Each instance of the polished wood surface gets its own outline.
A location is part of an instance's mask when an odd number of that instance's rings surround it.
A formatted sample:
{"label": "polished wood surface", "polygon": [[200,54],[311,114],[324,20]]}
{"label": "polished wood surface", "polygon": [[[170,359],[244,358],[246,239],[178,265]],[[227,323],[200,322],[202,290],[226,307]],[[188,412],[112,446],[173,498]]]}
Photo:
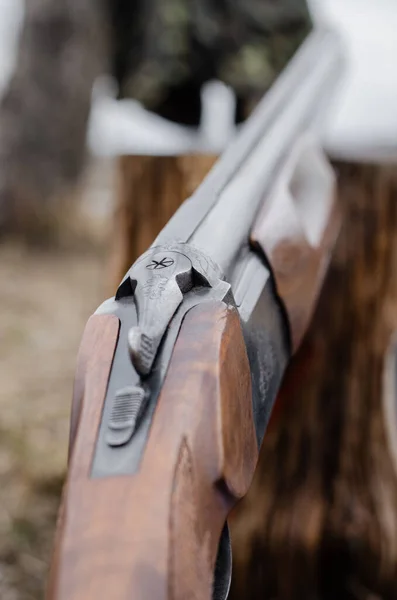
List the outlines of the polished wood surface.
{"label": "polished wood surface", "polygon": [[[113,315],[94,315],[88,320],[79,349],[72,404],[69,455],[69,463],[74,452],[78,456],[73,462],[73,477],[77,478],[86,476],[90,468],[92,449],[98,431],[104,398],[118,336],[120,324],[119,319]],[[65,510],[69,500],[67,496],[67,486],[65,486],[62,495],[54,544],[54,551],[52,559],[52,568],[48,585],[48,598],[56,598],[57,573],[62,556],[61,547],[65,524]],[[75,447],[77,429],[81,426],[84,435],[77,437],[77,444]]]}
{"label": "polished wood surface", "polygon": [[[252,411],[250,371],[238,313],[220,302],[209,302],[191,309],[186,315],[174,350],[170,367],[157,406],[139,472],[133,476],[91,479],[90,470],[106,387],[106,381],[117,335],[118,324],[113,317],[94,317],[85,335],[97,340],[87,358],[87,342],[83,342],[81,353],[83,367],[78,369],[77,398],[81,397],[78,425],[69,467],[57,537],[57,543],[47,600],[184,600],[188,599],[211,600],[212,579],[219,538],[226,518],[233,504],[248,491],[257,460],[257,450]],[[105,327],[97,319],[105,319]]]}
{"label": "polished wood surface", "polygon": [[[92,396],[101,396],[106,388],[108,378],[113,358],[114,349],[116,345],[119,331],[120,323],[117,317],[113,315],[92,315],[88,321],[84,331],[78,354],[74,385],[71,413],[71,421],[69,445],[69,457],[72,450],[82,409],[87,387],[93,386]],[[93,411],[101,409],[98,401],[89,408]],[[98,419],[97,414],[91,413],[90,418]],[[85,404],[87,410],[89,407],[88,400]]]}

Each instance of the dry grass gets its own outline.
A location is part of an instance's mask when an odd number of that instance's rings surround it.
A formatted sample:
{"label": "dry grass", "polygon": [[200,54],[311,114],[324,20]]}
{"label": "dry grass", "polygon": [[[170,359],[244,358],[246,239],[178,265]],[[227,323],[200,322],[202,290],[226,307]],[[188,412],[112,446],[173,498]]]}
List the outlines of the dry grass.
{"label": "dry grass", "polygon": [[65,470],[70,402],[76,355],[81,334],[87,318],[104,298],[103,258],[97,253],[34,253],[12,246],[0,246],[0,556],[0,600],[37,600],[42,599],[59,497]]}

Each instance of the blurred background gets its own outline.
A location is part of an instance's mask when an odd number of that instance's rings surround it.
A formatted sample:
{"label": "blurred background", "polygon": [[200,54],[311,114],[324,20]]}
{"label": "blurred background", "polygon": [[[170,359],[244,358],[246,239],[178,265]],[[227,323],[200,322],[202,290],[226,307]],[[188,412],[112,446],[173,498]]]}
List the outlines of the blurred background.
{"label": "blurred background", "polygon": [[[71,392],[78,344],[87,318],[109,293],[108,257],[116,192],[116,158],[124,154],[181,154],[194,151],[218,153],[235,133],[234,119],[235,99],[229,88],[219,82],[212,82],[204,91],[203,117],[198,132],[166,121],[147,112],[137,100],[117,99],[117,88],[111,77],[103,75],[97,78],[93,89],[87,136],[88,155],[87,168],[77,191],[78,203],[72,221],[65,222],[65,243],[46,249],[29,247],[10,238],[0,244],[0,600],[36,600],[42,597],[60,490],[65,473]],[[396,157],[397,123],[397,81],[394,58],[397,54],[397,2],[389,0],[311,0],[310,6],[315,20],[333,22],[345,39],[348,55],[348,68],[346,78],[323,133],[327,149],[333,157],[361,161],[393,161]],[[19,37],[25,8],[23,0],[0,0],[0,95],[5,93],[15,68]]]}

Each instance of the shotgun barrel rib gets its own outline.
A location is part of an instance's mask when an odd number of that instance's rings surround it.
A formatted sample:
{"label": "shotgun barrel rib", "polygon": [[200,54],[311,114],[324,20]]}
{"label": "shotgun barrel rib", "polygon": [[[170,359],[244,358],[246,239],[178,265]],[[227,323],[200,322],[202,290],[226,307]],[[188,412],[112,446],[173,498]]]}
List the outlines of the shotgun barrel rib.
{"label": "shotgun barrel rib", "polygon": [[259,450],[283,374],[308,325],[338,231],[335,176],[317,140],[317,130],[343,69],[343,53],[339,38],[333,31],[317,30],[307,40],[196,192],[183,204],[146,253],[139,258],[125,276],[114,297],[103,303],[87,324],[80,351],[73,398],[68,479],[65,487],[48,590],[48,600],[186,600],[225,600],[231,576],[230,540],[225,520],[234,503],[246,493],[252,479]]}

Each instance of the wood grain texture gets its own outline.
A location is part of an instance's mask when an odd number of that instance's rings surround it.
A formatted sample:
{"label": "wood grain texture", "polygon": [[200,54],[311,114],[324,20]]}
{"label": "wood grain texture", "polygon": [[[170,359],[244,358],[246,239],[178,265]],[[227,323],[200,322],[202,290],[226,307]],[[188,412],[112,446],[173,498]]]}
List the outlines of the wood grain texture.
{"label": "wood grain texture", "polygon": [[[72,459],[73,453],[76,452],[76,460],[73,461],[75,478],[87,473],[90,467],[91,455],[91,450],[97,436],[106,389],[118,337],[120,324],[119,319],[113,315],[94,315],[88,320],[79,349],[72,402],[69,454],[69,463]],[[65,486],[62,495],[58,517],[52,562],[53,566],[52,574],[56,573],[61,556],[60,551],[64,527],[67,486]],[[56,582],[51,575],[48,584],[48,598],[54,597],[54,588]],[[78,427],[84,432],[84,436],[79,437],[75,446]]]}
{"label": "wood grain texture", "polygon": [[[248,490],[258,458],[252,411],[250,371],[238,313],[219,302],[211,302],[196,307],[187,313],[173,353],[171,364],[157,406],[139,472],[133,476],[90,479],[90,468],[105,390],[101,383],[95,390],[91,381],[99,377],[88,368],[85,372],[84,393],[78,429],[71,458],[57,540],[58,544],[50,581],[48,600],[182,600],[190,599],[211,600],[212,577],[220,534],[231,506]],[[94,412],[85,407],[93,404],[97,407]]]}
{"label": "wood grain texture", "polygon": [[[101,399],[101,394],[105,393],[114,353],[117,342],[120,325],[119,319],[113,315],[92,315],[88,321],[84,331],[78,354],[73,393],[69,445],[69,458],[73,447],[84,399],[86,395],[86,387],[91,385],[90,396]],[[91,409],[101,411],[101,401],[92,404]],[[90,418],[97,420],[97,414],[90,414]],[[86,401],[86,409],[88,409],[90,400],[89,397]]]}
{"label": "wood grain texture", "polygon": [[[253,486],[230,523],[234,548],[234,586],[232,600],[263,600],[270,597],[279,600],[299,600],[313,598],[320,600],[394,600],[397,596],[397,472],[387,440],[382,401],[386,352],[397,329],[397,175],[395,167],[338,164],[340,204],[343,224],[314,317],[303,345],[295,357],[276,405],[277,415],[266,434]],[[397,421],[392,426],[397,437]]]}
{"label": "wood grain texture", "polygon": [[135,260],[146,251],[161,230],[183,202],[193,193],[218,158],[214,155],[198,155],[166,156],[124,156],[119,159],[116,209],[114,223],[114,232],[109,269],[109,295],[113,295],[119,283]]}
{"label": "wood grain texture", "polygon": [[[119,319],[114,315],[93,315],[88,320],[80,346],[78,354],[72,402],[69,456],[71,455],[80,419],[84,419],[84,423],[90,422],[98,423],[101,415],[103,402],[115,350],[117,343],[120,325]],[[77,450],[80,455],[84,454],[84,447]],[[95,438],[98,431],[94,430],[91,434]],[[82,469],[86,468],[88,464],[84,463]],[[79,441],[84,444],[84,439]]]}

